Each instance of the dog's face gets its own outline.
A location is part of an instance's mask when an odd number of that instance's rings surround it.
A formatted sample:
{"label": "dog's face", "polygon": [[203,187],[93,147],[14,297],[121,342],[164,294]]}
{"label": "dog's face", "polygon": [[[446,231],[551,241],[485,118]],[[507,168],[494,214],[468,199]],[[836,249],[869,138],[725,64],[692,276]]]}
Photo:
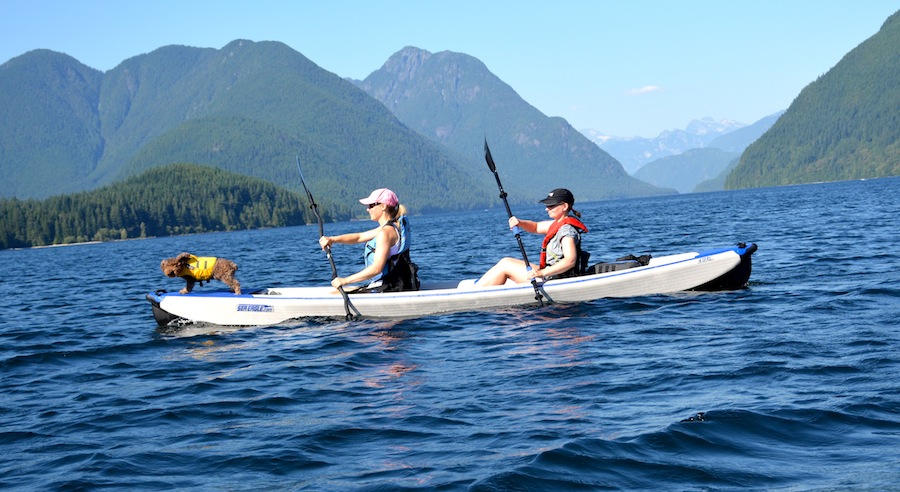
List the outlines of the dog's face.
{"label": "dog's face", "polygon": [[176,277],[178,273],[181,268],[181,263],[174,258],[168,258],[161,261],[161,269],[167,277]]}

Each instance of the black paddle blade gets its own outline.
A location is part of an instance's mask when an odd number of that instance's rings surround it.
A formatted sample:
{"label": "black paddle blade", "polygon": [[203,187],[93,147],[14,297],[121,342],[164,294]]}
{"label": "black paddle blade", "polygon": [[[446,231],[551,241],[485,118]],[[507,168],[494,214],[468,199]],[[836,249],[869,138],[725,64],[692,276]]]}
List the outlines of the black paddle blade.
{"label": "black paddle blade", "polygon": [[296,156],[296,160],[301,182],[302,185],[310,203],[310,208],[315,207],[315,203],[311,193],[306,185],[305,180],[302,173],[302,169],[300,165],[299,156]]}
{"label": "black paddle blade", "polygon": [[488,167],[491,172],[496,172],[496,167],[488,146],[486,139],[485,140],[484,147],[485,153],[485,157]]}

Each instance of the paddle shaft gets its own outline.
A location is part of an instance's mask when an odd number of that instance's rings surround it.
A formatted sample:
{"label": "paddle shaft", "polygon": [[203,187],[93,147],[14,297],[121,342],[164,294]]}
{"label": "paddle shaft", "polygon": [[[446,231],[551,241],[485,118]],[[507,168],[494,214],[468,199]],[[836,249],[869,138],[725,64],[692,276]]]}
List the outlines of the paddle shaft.
{"label": "paddle shaft", "polygon": [[[498,173],[487,143],[485,138],[485,157],[488,167],[494,175],[500,192],[500,196],[505,206],[509,218],[513,218],[513,215],[507,199],[507,194],[503,188],[500,177]],[[516,239],[526,268],[526,272],[531,272],[532,268],[527,257],[526,251],[521,238],[521,229],[517,226],[513,226],[513,232]],[[535,298],[538,302],[539,306],[543,306],[543,297],[537,284],[536,278],[532,277],[530,280],[535,292]]]}
{"label": "paddle shaft", "polygon": [[[300,165],[299,156],[297,156],[297,164],[300,178],[312,210],[317,219],[319,227],[320,237],[324,236],[324,222],[317,209],[317,205],[303,178],[302,169]],[[338,290],[341,294],[344,300],[344,304],[346,313],[346,318],[349,320],[353,318],[351,311],[351,306],[349,298],[342,286],[338,286]],[[325,246],[325,251],[331,267],[332,273],[332,279],[337,278],[337,269],[331,251],[330,246]]]}

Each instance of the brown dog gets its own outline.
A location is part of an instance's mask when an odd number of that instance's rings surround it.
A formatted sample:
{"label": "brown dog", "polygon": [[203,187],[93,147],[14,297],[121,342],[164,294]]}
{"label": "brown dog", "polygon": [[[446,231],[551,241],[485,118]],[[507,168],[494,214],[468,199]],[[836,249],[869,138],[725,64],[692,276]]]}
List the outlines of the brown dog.
{"label": "brown dog", "polygon": [[232,261],[226,259],[213,257],[198,257],[186,252],[184,252],[174,258],[163,259],[160,265],[163,272],[167,277],[183,277],[186,282],[186,287],[179,291],[183,295],[191,292],[196,282],[202,282],[214,279],[221,281],[230,287],[235,294],[241,294],[240,284],[234,276],[238,266]]}

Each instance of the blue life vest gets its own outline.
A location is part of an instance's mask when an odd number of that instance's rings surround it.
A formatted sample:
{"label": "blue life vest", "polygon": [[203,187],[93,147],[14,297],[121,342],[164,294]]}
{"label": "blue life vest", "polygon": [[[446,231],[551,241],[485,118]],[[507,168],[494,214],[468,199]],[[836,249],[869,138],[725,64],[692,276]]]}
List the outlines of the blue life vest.
{"label": "blue life vest", "polygon": [[[390,292],[419,290],[420,284],[417,274],[418,266],[410,260],[410,248],[412,240],[411,228],[407,217],[403,215],[388,223],[398,231],[399,241],[390,250],[391,255],[383,271],[369,283],[369,292]],[[376,243],[374,239],[366,244],[365,262],[367,266],[373,262]]]}
{"label": "blue life vest", "polygon": [[[396,219],[388,222],[381,227],[389,225],[397,230],[399,238],[398,243],[390,247],[390,258],[386,263],[381,273],[371,279],[370,284],[378,281],[387,276],[396,264],[401,254],[408,252],[411,242],[408,218],[404,215]],[[374,261],[374,255],[377,245],[377,236],[365,243],[364,258],[364,263],[366,267],[370,266]]]}

